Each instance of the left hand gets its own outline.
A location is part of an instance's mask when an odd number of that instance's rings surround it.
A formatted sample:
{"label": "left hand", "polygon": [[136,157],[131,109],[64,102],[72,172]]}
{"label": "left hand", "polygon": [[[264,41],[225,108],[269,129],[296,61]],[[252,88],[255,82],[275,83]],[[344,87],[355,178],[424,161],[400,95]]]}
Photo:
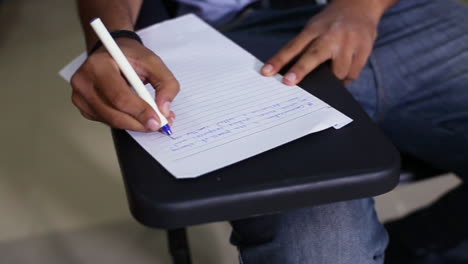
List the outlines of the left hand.
{"label": "left hand", "polygon": [[274,75],[295,58],[300,56],[298,60],[284,76],[283,82],[288,85],[296,85],[309,73],[321,64],[328,60],[332,61],[332,70],[338,79],[348,83],[358,78],[371,53],[373,45],[377,36],[377,26],[383,12],[378,4],[370,4],[379,2],[364,0],[334,0],[320,13],[311,19],[302,32],[285,46],[264,65],[261,71],[263,75],[268,76]]}

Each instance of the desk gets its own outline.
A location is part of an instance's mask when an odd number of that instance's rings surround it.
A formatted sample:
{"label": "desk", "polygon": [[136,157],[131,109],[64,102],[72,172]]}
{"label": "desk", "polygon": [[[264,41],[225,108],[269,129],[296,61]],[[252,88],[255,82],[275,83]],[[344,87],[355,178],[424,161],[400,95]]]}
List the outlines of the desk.
{"label": "desk", "polygon": [[331,74],[325,66],[309,75],[301,84],[302,87],[352,118],[354,122],[338,130],[331,128],[321,132],[315,133],[225,168],[194,179],[177,180],[171,175],[124,131],[113,129],[113,136],[126,188],[132,214],[142,224],[152,227],[169,229],[210,222],[232,220],[319,204],[378,195],[390,190],[397,184],[399,175],[399,154],[361,109],[351,96]]}
{"label": "desk", "polygon": [[[331,129],[309,135],[282,146],[195,179],[178,180],[173,177],[124,131],[112,129],[112,132],[132,214],[142,224],[155,228],[175,229],[197,224],[238,219],[284,211],[291,209],[344,200],[373,196],[389,191],[396,186],[399,178],[400,159],[397,151],[363,111],[359,105],[329,70],[327,66],[322,66],[303,81],[300,86],[352,118],[354,122],[339,130]],[[242,43],[240,44],[262,59],[279,48],[272,46],[267,49],[258,43]],[[181,237],[182,245],[170,243],[172,252],[182,252],[186,248],[185,233],[177,232]],[[182,261],[177,263],[190,263]]]}

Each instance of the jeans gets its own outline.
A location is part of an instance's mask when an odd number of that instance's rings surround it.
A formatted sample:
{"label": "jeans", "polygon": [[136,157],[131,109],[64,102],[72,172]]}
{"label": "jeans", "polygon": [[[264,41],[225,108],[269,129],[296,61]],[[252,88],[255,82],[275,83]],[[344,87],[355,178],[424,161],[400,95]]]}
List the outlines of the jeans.
{"label": "jeans", "polygon": [[[372,54],[360,77],[346,88],[400,150],[437,167],[455,173],[464,180],[468,175],[468,7],[450,0],[402,0],[384,14],[378,30],[378,37]],[[241,264],[306,264],[383,263],[388,239],[387,233],[377,218],[371,198],[317,206],[231,222],[233,228],[231,242],[240,249]],[[400,221],[395,235],[410,249],[415,251],[423,249],[440,250],[440,256],[424,263],[451,263],[453,255],[443,255],[442,251],[456,246],[459,241],[468,238],[468,212],[464,205],[468,200],[468,190],[465,183],[430,206]],[[297,34],[311,17],[321,10],[322,6],[281,10],[263,9],[251,10],[223,29],[226,35],[261,59],[266,60],[278,49]],[[273,49],[262,49],[267,46]]]}

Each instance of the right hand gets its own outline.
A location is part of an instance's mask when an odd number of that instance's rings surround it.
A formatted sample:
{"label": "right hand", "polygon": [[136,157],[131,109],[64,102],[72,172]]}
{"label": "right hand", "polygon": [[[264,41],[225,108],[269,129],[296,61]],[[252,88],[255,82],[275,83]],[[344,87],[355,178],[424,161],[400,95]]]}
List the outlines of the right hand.
{"label": "right hand", "polygon": [[[101,47],[88,57],[84,63],[71,78],[72,92],[72,101],[84,117],[90,120],[102,122],[116,128],[144,132],[158,131],[160,127],[160,121],[156,113],[150,105],[133,92],[126,80],[121,73],[118,66],[105,48]],[[162,114],[167,118],[170,123],[174,122],[175,115],[170,109],[171,103],[179,91],[179,83],[160,58],[137,41],[132,39],[122,38],[116,40],[118,44],[133,67],[144,83],[151,83],[156,90],[157,97],[156,103]]]}

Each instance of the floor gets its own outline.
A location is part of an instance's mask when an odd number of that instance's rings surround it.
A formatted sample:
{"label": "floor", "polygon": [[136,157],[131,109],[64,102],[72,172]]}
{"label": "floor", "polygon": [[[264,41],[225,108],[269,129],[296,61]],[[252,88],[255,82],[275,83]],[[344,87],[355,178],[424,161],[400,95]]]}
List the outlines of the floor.
{"label": "floor", "polygon": [[[58,263],[76,264],[93,263],[125,263],[146,264],[169,263],[164,231],[150,230],[136,223],[129,214],[120,173],[107,127],[84,120],[70,102],[70,87],[56,74],[63,66],[82,51],[84,47],[73,1],[38,0],[0,0],[0,76],[3,86],[0,102],[1,130],[0,147],[0,263],[19,263],[51,264]],[[447,175],[428,181],[402,187],[377,198],[377,210],[381,219],[386,220],[402,216],[436,198],[460,182],[452,175]],[[235,250],[228,242],[230,227],[226,222],[191,227],[189,231],[194,263],[213,264],[237,263]]]}

